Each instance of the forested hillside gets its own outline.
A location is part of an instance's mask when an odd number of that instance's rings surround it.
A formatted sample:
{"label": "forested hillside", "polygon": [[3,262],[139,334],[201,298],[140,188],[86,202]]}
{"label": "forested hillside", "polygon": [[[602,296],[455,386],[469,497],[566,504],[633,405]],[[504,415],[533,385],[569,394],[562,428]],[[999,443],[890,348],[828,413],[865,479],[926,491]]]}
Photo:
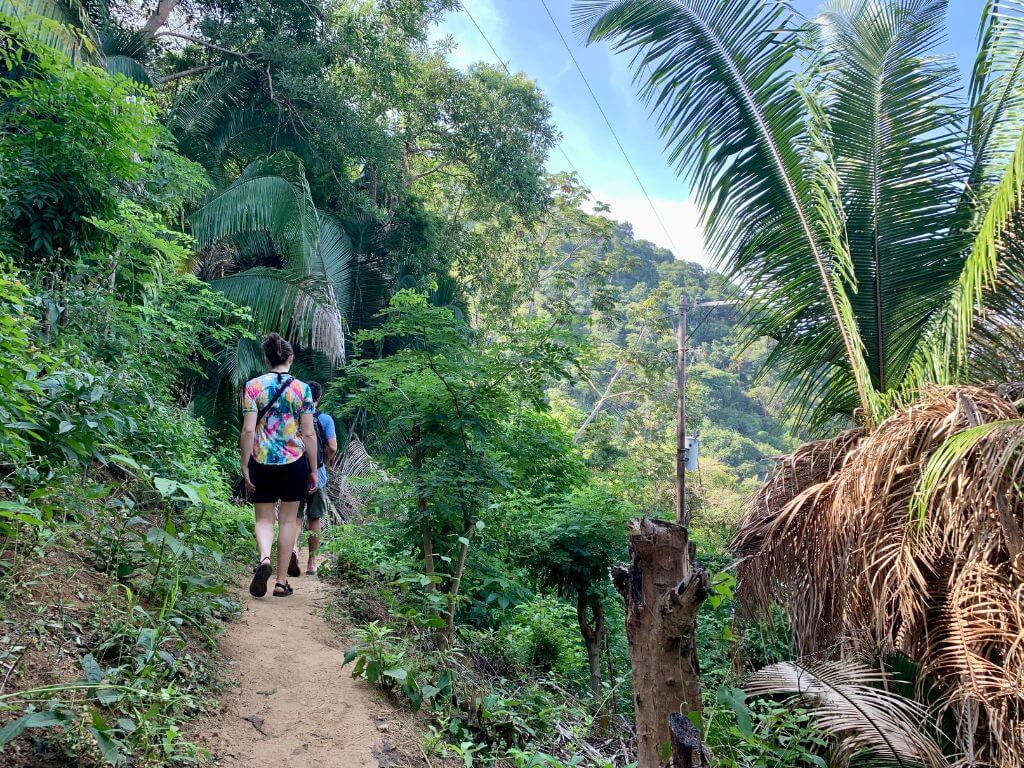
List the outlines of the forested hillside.
{"label": "forested hillside", "polygon": [[[553,275],[542,282],[539,291],[547,303],[566,302],[580,315],[574,327],[587,338],[591,354],[585,374],[565,390],[581,413],[580,427],[604,396],[605,404],[580,436],[580,445],[608,468],[617,467],[650,480],[652,493],[643,504],[648,514],[665,515],[671,505],[674,447],[677,306],[681,292],[692,306],[705,302],[742,300],[742,293],[719,274],[673,258],[669,251],[632,237],[628,224],[602,224],[606,235],[591,258],[586,245],[574,241],[558,249],[559,262],[572,253],[572,259],[600,258],[606,272],[596,279]],[[776,396],[777,381],[764,368],[768,342],[749,343],[743,331],[743,313],[738,306],[691,308],[688,323],[688,432],[701,436],[703,470],[695,500],[721,521],[738,512],[746,490],[771,467],[771,458],[793,447]],[[658,464],[630,464],[640,458]]]}

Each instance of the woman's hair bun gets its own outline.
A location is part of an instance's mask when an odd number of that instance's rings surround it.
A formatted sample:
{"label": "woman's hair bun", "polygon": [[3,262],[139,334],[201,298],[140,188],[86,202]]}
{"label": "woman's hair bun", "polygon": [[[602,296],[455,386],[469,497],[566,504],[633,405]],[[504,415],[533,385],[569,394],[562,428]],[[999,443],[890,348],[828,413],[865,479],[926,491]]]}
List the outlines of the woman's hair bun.
{"label": "woman's hair bun", "polygon": [[265,339],[262,346],[265,357],[272,367],[287,363],[293,357],[293,350],[291,344],[275,332],[271,332]]}

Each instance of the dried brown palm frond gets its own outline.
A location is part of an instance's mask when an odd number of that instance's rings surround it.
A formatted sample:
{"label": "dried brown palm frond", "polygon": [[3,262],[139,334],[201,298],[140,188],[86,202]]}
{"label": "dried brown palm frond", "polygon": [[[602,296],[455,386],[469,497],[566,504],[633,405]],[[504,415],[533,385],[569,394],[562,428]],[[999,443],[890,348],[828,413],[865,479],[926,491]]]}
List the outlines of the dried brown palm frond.
{"label": "dried brown palm frond", "polygon": [[[813,564],[818,567],[798,573],[788,568],[786,561],[771,562],[776,553],[786,557],[790,550],[803,550],[806,542],[814,542],[812,548],[820,552],[830,548],[830,534],[818,512],[827,508],[831,490],[830,481],[851,449],[862,439],[865,431],[853,428],[832,439],[808,443],[780,461],[773,476],[752,499],[744,524],[742,535],[733,542],[733,551],[742,561],[749,556],[757,556],[764,564],[765,579],[747,579],[744,606],[764,606],[774,602],[778,586],[771,576],[776,572],[786,573],[790,579],[815,579],[820,584],[828,584],[824,571],[831,566],[832,560],[815,559]],[[793,600],[799,600],[802,594],[815,596],[812,602],[795,611],[795,615],[807,618],[814,627],[831,621],[832,599],[819,599],[827,593],[820,590],[801,589],[795,584],[788,584]]]}
{"label": "dried brown palm frond", "polygon": [[838,756],[843,764],[867,752],[875,765],[922,766],[929,768],[950,768],[937,741],[938,734],[926,708],[915,701],[891,692],[885,687],[888,681],[881,671],[856,660],[834,660],[809,663],[783,662],[763,668],[752,676],[746,686],[747,693],[753,695],[791,695],[806,707],[816,727],[836,739]]}
{"label": "dried brown palm frond", "polygon": [[337,455],[328,474],[327,494],[333,505],[335,521],[341,523],[348,522],[361,512],[363,505],[359,495],[353,488],[351,482],[353,478],[370,478],[379,477],[386,480],[385,472],[375,463],[358,436],[354,435],[348,440],[345,450]]}
{"label": "dried brown palm frond", "polygon": [[[903,653],[912,658],[941,694],[940,705],[957,715],[958,745],[967,760],[1003,768],[1024,768],[1024,493],[1024,426],[1010,390],[975,387],[944,387],[925,390],[918,401],[900,410],[872,431],[847,433],[832,440],[805,446],[784,461],[752,501],[732,548],[740,559],[738,587],[748,613],[762,611],[775,602],[787,608],[799,652],[832,655]],[[822,451],[829,459],[812,459]]]}

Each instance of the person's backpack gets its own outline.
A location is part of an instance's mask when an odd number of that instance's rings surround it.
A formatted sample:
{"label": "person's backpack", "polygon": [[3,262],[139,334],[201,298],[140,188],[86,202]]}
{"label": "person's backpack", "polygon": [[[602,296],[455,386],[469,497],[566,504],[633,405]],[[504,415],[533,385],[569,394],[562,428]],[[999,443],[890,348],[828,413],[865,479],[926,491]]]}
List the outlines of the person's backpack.
{"label": "person's backpack", "polygon": [[325,448],[326,440],[324,428],[319,418],[320,412],[314,410],[314,426],[317,439],[317,469],[325,466]]}

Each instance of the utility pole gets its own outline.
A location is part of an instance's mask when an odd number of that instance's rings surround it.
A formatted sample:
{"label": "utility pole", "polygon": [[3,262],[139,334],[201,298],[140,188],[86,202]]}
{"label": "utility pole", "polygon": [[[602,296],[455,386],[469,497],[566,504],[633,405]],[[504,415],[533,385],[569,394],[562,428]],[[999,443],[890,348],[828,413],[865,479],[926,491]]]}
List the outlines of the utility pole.
{"label": "utility pole", "polygon": [[741,304],[740,300],[699,301],[690,305],[684,292],[680,294],[678,311],[679,315],[677,334],[677,428],[676,475],[676,523],[685,527],[689,525],[690,515],[686,508],[686,469],[688,462],[689,451],[686,433],[685,391],[686,380],[687,312],[689,308],[707,308],[709,312],[718,307],[733,307]]}
{"label": "utility pole", "polygon": [[672,522],[644,517],[631,521],[629,537],[630,564],[618,564],[611,572],[612,582],[626,604],[626,631],[629,644],[633,682],[638,768],[662,768],[667,760],[666,747],[671,745],[676,767],[704,768],[708,765],[699,728],[693,724],[701,722],[701,697],[700,672],[696,649],[697,611],[709,592],[708,572],[695,561],[695,548],[688,535],[689,516],[685,505],[687,451],[685,400],[688,309],[735,305],[737,301],[688,302],[686,295],[680,295],[677,334],[677,407],[676,520]]}
{"label": "utility pole", "polygon": [[676,475],[676,521],[679,525],[688,526],[689,520],[686,509],[686,476],[685,478],[687,459],[685,401],[686,366],[687,309],[688,305],[685,293],[681,293],[679,301],[679,315],[677,333],[677,428]]}

